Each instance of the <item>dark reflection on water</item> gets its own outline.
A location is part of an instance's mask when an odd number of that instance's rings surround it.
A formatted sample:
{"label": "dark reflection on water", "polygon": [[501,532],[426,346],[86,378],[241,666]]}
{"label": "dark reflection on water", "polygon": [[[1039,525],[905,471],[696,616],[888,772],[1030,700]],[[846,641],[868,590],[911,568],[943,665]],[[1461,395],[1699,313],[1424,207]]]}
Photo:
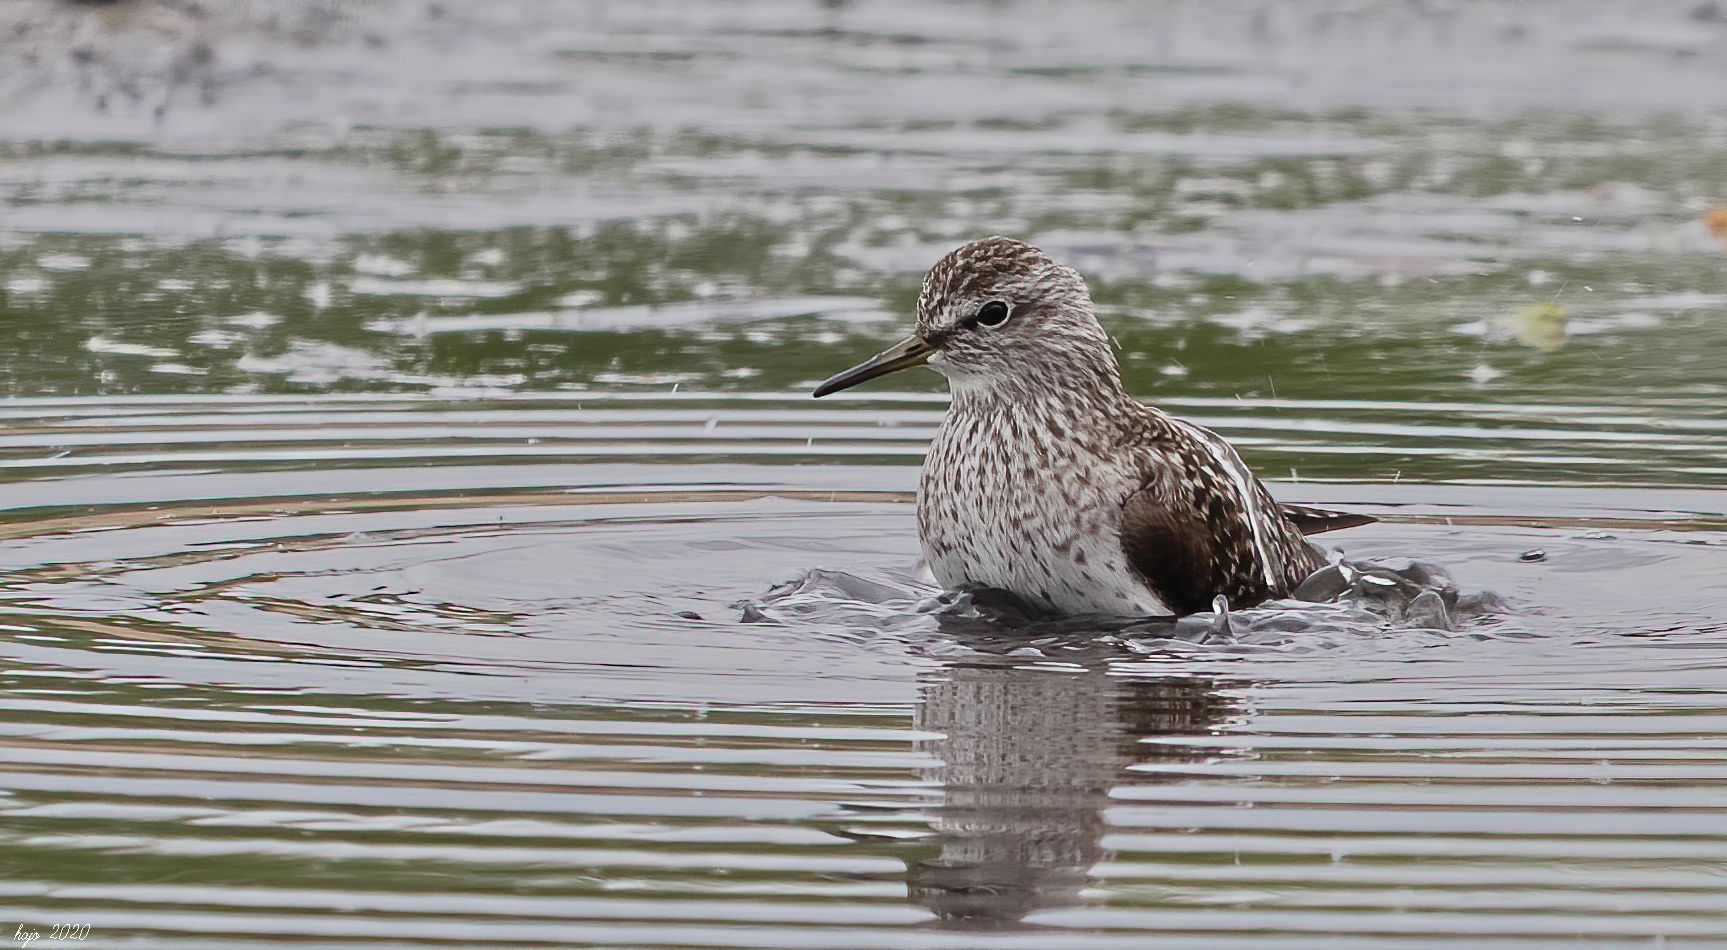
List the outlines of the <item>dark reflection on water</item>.
{"label": "dark reflection on water", "polygon": [[943,735],[918,744],[942,764],[922,772],[926,779],[940,784],[942,798],[934,816],[934,855],[910,862],[910,896],[953,928],[989,930],[1011,928],[1038,911],[1080,904],[1085,890],[1096,882],[1089,872],[1106,855],[1102,844],[1111,790],[1125,778],[1128,765],[1152,761],[1167,763],[1203,756],[1205,749],[1147,746],[1138,740],[1161,734],[1199,735],[1231,709],[1207,679],[1112,676],[1107,670],[1039,669],[1004,658],[998,662],[954,663],[939,680],[924,687],[912,718],[915,729]]}

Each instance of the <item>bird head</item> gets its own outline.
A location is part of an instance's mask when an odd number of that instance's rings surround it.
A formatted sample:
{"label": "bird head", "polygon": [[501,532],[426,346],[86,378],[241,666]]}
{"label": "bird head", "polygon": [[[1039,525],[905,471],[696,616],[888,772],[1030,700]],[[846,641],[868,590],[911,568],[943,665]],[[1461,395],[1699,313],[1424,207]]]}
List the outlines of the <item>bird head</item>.
{"label": "bird head", "polygon": [[996,236],[965,244],[941,258],[926,275],[918,303],[914,334],[882,353],[821,383],[813,394],[820,397],[905,368],[926,364],[946,376],[955,392],[991,389],[1003,385],[1061,385],[1081,380],[1116,379],[1119,371],[1083,280],[1074,269],[1053,261],[1037,248],[1017,240]]}

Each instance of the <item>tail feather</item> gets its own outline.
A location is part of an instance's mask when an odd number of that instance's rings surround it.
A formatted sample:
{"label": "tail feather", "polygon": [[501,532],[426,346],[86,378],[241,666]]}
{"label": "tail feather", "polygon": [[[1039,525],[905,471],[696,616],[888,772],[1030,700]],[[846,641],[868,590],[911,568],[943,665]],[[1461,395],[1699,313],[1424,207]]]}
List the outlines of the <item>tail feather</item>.
{"label": "tail feather", "polygon": [[1279,504],[1280,510],[1298,529],[1304,536],[1322,533],[1374,523],[1377,519],[1367,515],[1334,511],[1311,507],[1288,504]]}

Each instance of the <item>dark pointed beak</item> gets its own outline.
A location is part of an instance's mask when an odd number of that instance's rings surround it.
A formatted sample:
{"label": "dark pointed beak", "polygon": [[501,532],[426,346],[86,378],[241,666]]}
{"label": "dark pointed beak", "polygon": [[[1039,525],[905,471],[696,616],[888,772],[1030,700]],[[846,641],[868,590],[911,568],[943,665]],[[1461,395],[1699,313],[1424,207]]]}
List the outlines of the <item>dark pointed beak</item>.
{"label": "dark pointed beak", "polygon": [[880,354],[860,364],[835,375],[824,381],[815,388],[813,395],[818,398],[853,387],[872,379],[905,369],[926,364],[936,350],[915,334],[896,344]]}

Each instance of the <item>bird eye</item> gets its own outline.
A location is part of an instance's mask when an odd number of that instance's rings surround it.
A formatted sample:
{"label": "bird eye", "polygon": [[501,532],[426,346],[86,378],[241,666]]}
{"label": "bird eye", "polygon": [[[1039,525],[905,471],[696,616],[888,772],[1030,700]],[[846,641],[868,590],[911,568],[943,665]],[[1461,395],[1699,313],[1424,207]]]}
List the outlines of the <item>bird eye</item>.
{"label": "bird eye", "polygon": [[1008,305],[1001,301],[989,301],[982,306],[976,314],[975,321],[978,325],[991,328],[1000,326],[1006,322],[1010,314]]}

